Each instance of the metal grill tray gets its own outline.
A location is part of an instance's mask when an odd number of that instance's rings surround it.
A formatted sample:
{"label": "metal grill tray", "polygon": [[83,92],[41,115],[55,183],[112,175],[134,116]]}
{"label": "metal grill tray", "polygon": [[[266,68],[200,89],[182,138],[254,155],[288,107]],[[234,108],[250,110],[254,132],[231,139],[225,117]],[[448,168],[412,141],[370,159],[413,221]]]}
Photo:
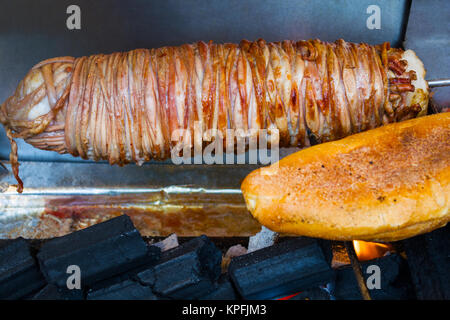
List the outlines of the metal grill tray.
{"label": "metal grill tray", "polygon": [[0,196],[0,238],[14,238],[20,236],[28,238],[46,238],[59,236],[121,214],[128,214],[133,220],[143,236],[158,236],[176,233],[180,236],[195,236],[203,234],[218,236],[249,236],[259,231],[260,226],[247,211],[239,187],[240,181],[255,167],[250,165],[234,166],[219,165],[215,166],[207,165],[178,166],[172,165],[145,165],[141,167],[133,165],[121,168],[116,166],[112,167],[107,164],[87,163],[23,162],[19,169],[24,180],[25,188],[23,194],[18,194],[13,186],[7,184],[15,182],[10,173],[3,183],[4,191]]}

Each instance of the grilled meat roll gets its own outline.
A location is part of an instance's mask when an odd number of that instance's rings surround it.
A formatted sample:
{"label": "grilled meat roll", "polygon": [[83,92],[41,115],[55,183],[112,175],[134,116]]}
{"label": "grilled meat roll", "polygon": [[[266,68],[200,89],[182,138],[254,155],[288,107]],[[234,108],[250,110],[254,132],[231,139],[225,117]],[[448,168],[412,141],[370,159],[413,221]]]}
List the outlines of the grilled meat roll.
{"label": "grilled meat roll", "polygon": [[[18,175],[17,146],[13,138],[22,138],[35,147],[95,160],[108,160],[111,164],[142,163],[151,159],[164,159],[169,157],[174,146],[173,135],[178,129],[188,130],[184,137],[194,137],[194,125],[196,121],[204,132],[216,129],[226,138],[226,129],[240,129],[249,134],[254,129],[278,129],[280,140],[279,145],[283,147],[295,146],[302,147],[338,139],[358,132],[425,114],[428,102],[428,86],[424,79],[425,71],[421,62],[412,51],[390,48],[388,42],[377,46],[350,43],[340,40],[333,43],[326,43],[319,40],[266,43],[263,39],[253,42],[243,40],[240,44],[218,44],[201,42],[175,47],[135,50],[123,53],[101,54],[78,58],[62,57],[46,60],[34,66],[18,86],[15,93],[1,105],[0,118],[12,145],[10,159],[21,192],[22,184]],[[192,147],[203,143],[189,138],[182,142]]]}

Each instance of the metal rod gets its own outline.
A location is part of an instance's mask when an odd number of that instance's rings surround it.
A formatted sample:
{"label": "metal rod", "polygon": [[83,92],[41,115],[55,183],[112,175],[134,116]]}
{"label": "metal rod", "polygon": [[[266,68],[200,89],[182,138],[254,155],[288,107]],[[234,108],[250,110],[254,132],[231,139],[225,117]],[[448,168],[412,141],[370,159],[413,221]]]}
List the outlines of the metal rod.
{"label": "metal rod", "polygon": [[450,86],[450,79],[436,79],[432,80],[427,80],[429,87],[439,87]]}
{"label": "metal rod", "polygon": [[346,249],[351,262],[352,267],[359,287],[362,296],[364,300],[372,300],[368,289],[365,282],[360,264],[353,246],[353,243],[350,241],[346,241],[345,244]]}

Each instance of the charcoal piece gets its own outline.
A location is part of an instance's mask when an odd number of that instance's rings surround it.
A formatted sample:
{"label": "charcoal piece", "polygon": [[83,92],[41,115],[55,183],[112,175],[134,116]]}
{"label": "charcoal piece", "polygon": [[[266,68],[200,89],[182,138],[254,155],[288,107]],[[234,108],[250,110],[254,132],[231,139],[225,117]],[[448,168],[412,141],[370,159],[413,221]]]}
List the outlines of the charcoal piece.
{"label": "charcoal piece", "polygon": [[[150,246],[146,261],[137,267],[120,274],[116,275],[113,277],[96,282],[89,286],[87,298],[90,299],[103,299],[107,300],[112,299],[122,299],[120,296],[126,297],[124,299],[153,299],[157,297],[152,294],[149,294],[147,288],[141,288],[137,278],[137,274],[142,271],[147,269],[155,264],[159,260],[161,253],[161,249],[155,246]],[[130,297],[126,298],[127,292],[130,292]]]}
{"label": "charcoal piece", "polygon": [[316,287],[301,292],[288,300],[331,300],[331,298],[330,293],[325,289],[320,287]]}
{"label": "charcoal piece", "polygon": [[89,291],[87,298],[89,300],[158,300],[157,296],[154,294],[149,286],[143,285],[137,281],[127,279],[104,287]]}
{"label": "charcoal piece", "polygon": [[83,291],[79,289],[75,289],[69,290],[70,289],[59,288],[52,284],[48,284],[32,297],[32,300],[84,300],[84,295]]}
{"label": "charcoal piece", "polygon": [[14,240],[9,241],[0,248],[0,299],[19,299],[31,294],[41,288],[45,285],[45,280],[43,276],[40,272],[37,264],[32,256],[27,242],[22,237]]}
{"label": "charcoal piece", "polygon": [[[378,266],[380,270],[380,289],[372,288],[368,288],[370,296],[374,300],[397,300],[410,299],[414,297],[406,264],[404,260],[397,254],[391,254],[384,257],[360,263],[365,281],[375,273],[367,268],[372,265]],[[332,295],[339,300],[358,300],[363,299],[354,274],[353,270],[351,266],[347,266],[337,270],[335,286]]]}
{"label": "charcoal piece", "polygon": [[445,226],[430,233],[412,238],[402,241],[403,246],[407,256],[407,260],[411,276],[415,289],[417,299],[422,300],[450,300],[450,225]]}
{"label": "charcoal piece", "polygon": [[324,254],[325,259],[330,266],[332,265],[333,255],[333,242],[329,240],[320,239],[316,239]]}
{"label": "charcoal piece", "polygon": [[214,282],[219,278],[221,270],[221,253],[213,243],[205,236],[201,236],[185,243],[173,249],[163,252],[160,260],[156,265],[141,272],[137,276],[140,282],[152,287],[153,291],[160,296],[172,299],[196,299],[201,297],[214,290]]}
{"label": "charcoal piece", "polygon": [[[147,248],[147,252],[146,256],[142,259],[140,264],[133,268],[128,270],[125,274],[129,277],[133,277],[139,272],[148,268],[149,267],[154,265],[160,260],[162,251],[160,247],[154,246],[152,245]],[[123,275],[124,273],[120,274]]]}
{"label": "charcoal piece", "polygon": [[66,287],[66,280],[71,275],[66,272],[69,265],[75,265],[79,267],[81,272],[81,285],[86,286],[102,279],[108,278],[131,269],[144,262],[148,257],[148,248],[128,216],[123,215],[104,222],[59,238],[53,239],[43,244],[37,256],[42,270],[48,282],[61,287]]}
{"label": "charcoal piece", "polygon": [[32,300],[62,300],[62,297],[58,289],[59,288],[52,284],[48,284],[32,297]]}
{"label": "charcoal piece", "polygon": [[216,282],[214,291],[209,293],[205,296],[200,299],[203,300],[234,300],[238,299],[238,298],[237,294],[229,277],[228,274],[222,274],[219,279],[217,283]]}
{"label": "charcoal piece", "polygon": [[285,241],[270,247],[255,251],[246,255],[236,257],[232,259],[228,271],[237,290],[244,299],[269,299],[282,297],[326,283],[332,280],[333,276],[333,271],[327,263],[323,252],[316,240],[305,238],[297,238]]}

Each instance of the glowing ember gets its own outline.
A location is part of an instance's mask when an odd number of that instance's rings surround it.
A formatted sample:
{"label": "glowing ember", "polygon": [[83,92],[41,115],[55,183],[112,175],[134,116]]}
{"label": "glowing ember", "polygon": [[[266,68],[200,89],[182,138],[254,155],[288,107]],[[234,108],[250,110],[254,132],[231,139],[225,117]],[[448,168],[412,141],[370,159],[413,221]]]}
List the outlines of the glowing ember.
{"label": "glowing ember", "polygon": [[297,292],[299,293],[296,293],[289,295],[285,297],[279,298],[276,300],[288,300],[296,296],[302,292]]}
{"label": "glowing ember", "polygon": [[355,251],[358,257],[358,261],[365,261],[374,259],[385,255],[385,253],[392,250],[392,246],[389,244],[385,244],[379,243],[354,240],[353,243]]}

